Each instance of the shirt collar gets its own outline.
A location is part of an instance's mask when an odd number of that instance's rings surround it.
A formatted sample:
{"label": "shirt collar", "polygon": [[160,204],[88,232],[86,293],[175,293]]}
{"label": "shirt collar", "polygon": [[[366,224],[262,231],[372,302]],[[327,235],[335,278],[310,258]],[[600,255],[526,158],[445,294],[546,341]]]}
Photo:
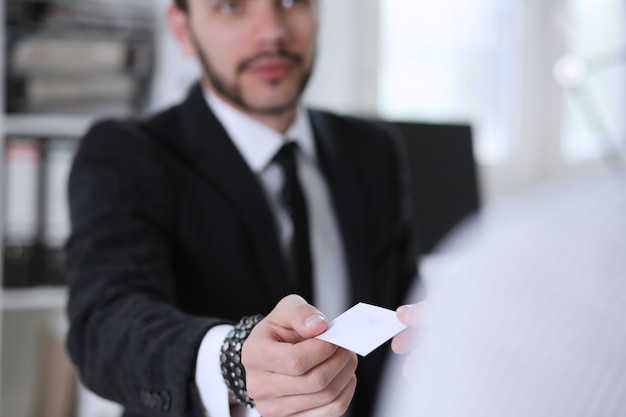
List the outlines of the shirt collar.
{"label": "shirt collar", "polygon": [[305,109],[299,106],[294,120],[285,135],[259,122],[230,105],[210,91],[205,91],[205,100],[214,113],[249,166],[256,173],[262,172],[268,165],[286,140],[293,140],[297,142],[302,154],[308,159],[314,161],[316,157],[312,130],[310,120]]}

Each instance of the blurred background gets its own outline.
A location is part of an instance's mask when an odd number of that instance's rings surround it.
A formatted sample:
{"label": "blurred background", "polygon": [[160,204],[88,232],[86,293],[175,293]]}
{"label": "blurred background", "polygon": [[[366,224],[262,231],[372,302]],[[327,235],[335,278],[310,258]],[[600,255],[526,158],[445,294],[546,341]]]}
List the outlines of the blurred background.
{"label": "blurred background", "polygon": [[[308,104],[340,112],[412,124],[468,126],[481,204],[562,176],[602,165],[622,164],[626,141],[626,1],[618,0],[441,0],[437,2],[400,0],[320,0],[321,27],[317,67],[304,97]],[[0,133],[2,200],[0,205],[3,252],[0,297],[0,417],[106,417],[117,414],[117,407],[82,390],[65,355],[62,338],[66,329],[64,310],[66,295],[62,267],[63,247],[69,228],[65,198],[65,185],[73,153],[82,134],[95,119],[106,116],[141,116],[177,103],[200,73],[196,63],[181,56],[163,21],[163,12],[170,0],[1,0],[0,5],[1,44]]]}

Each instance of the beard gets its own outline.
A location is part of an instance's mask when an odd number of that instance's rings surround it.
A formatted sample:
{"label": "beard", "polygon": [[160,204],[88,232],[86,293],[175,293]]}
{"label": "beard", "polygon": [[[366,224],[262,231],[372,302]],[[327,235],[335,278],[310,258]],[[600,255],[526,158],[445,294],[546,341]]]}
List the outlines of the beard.
{"label": "beard", "polygon": [[[312,66],[305,70],[294,95],[283,103],[272,106],[265,106],[253,105],[245,100],[241,85],[238,81],[229,82],[216,71],[194,35],[192,32],[191,37],[196,49],[202,69],[213,87],[217,92],[228,100],[236,104],[247,112],[266,115],[272,115],[281,114],[291,109],[296,105],[310,78],[312,71]],[[237,77],[258,59],[278,57],[289,60],[293,64],[299,67],[303,67],[303,58],[299,55],[290,52],[281,47],[278,51],[274,52],[265,51],[243,61],[237,67]],[[270,85],[277,85],[281,80],[269,81]]]}

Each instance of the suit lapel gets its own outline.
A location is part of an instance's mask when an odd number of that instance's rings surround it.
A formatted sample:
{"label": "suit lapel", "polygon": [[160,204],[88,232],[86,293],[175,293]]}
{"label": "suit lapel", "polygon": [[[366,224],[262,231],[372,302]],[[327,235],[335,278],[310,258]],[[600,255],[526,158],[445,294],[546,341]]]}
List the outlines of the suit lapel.
{"label": "suit lapel", "polygon": [[351,287],[352,302],[371,299],[371,292],[369,274],[365,261],[366,257],[364,229],[365,223],[362,208],[362,201],[357,190],[357,183],[353,169],[341,146],[342,136],[349,133],[343,132],[331,115],[311,110],[310,115],[317,148],[318,157],[330,191],[346,254]]}
{"label": "suit lapel", "polygon": [[183,134],[180,139],[187,155],[198,172],[227,198],[246,224],[259,268],[270,297],[276,301],[295,289],[289,288],[289,282],[275,228],[275,222],[261,187],[256,176],[249,167],[227,134],[206,103],[201,87],[196,86],[182,106],[181,115]]}
{"label": "suit lapel", "polygon": [[[287,293],[295,291],[290,285],[277,236],[274,219],[258,180],[207,105],[200,87],[196,86],[182,105],[180,114],[183,134],[179,139],[187,157],[198,172],[230,201],[248,229],[261,276],[268,290],[267,295],[277,301]],[[361,199],[357,191],[357,182],[349,161],[340,145],[342,135],[350,133],[343,132],[334,118],[328,114],[310,111],[319,160],[330,191],[346,254],[353,301],[371,299],[369,272],[364,261],[366,257],[364,229],[365,224]]]}

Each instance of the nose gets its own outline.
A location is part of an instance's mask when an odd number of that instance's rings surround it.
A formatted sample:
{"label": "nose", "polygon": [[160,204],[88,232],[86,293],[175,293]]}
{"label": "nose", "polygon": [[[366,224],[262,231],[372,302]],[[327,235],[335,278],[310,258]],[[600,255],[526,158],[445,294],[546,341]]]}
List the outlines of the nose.
{"label": "nose", "polygon": [[285,21],[284,9],[274,1],[262,1],[263,5],[259,11],[257,30],[257,35],[259,43],[264,47],[273,46],[280,43],[285,37],[287,33]]}

